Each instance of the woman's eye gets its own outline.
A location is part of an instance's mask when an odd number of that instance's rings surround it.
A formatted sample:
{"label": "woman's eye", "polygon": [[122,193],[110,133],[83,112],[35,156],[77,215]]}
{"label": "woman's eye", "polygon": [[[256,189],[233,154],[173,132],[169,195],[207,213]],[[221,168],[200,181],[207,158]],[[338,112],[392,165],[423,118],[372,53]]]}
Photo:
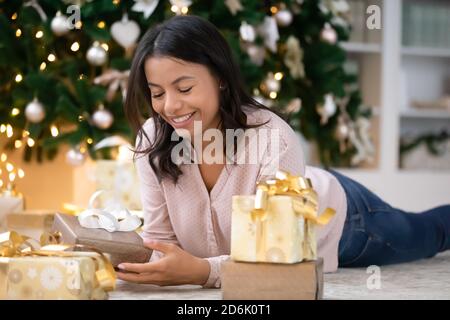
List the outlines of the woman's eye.
{"label": "woman's eye", "polygon": [[156,94],[151,97],[154,98],[155,98],[155,99],[160,97],[164,94],[162,93],[160,94]]}
{"label": "woman's eye", "polygon": [[186,89],[182,90],[184,89],[179,89],[180,92],[185,93],[189,92],[192,88],[193,87],[191,87]]}

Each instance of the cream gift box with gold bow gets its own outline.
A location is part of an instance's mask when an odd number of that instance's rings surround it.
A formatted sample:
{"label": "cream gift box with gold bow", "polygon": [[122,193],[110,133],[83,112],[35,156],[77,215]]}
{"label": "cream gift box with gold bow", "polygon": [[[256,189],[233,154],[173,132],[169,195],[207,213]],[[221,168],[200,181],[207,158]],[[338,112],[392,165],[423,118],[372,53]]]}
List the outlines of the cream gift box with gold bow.
{"label": "cream gift box with gold bow", "polygon": [[258,183],[256,195],[237,195],[232,197],[231,257],[234,261],[255,262],[290,263],[300,262],[304,260],[315,260],[317,256],[317,250],[315,230],[315,224],[327,224],[335,213],[333,209],[327,208],[323,214],[319,216],[318,211],[317,195],[313,189],[310,181],[301,177],[292,176],[287,173],[278,171],[275,178]]}
{"label": "cream gift box with gold bow", "polygon": [[0,299],[29,300],[54,300],[58,299],[71,300],[87,300],[94,299],[98,300],[107,298],[106,292],[97,285],[95,261],[91,258],[78,256],[69,258],[63,257],[22,257],[10,258],[0,257]]}
{"label": "cream gift box with gold bow", "polygon": [[[107,292],[115,289],[116,275],[108,257],[100,252],[82,251],[64,251],[74,247],[60,244],[53,244],[57,234],[42,234],[41,239],[41,244],[47,244],[40,247],[34,240],[13,232],[0,233],[0,299],[29,300],[49,300],[60,299],[69,300],[104,299],[108,297]],[[90,249],[85,247],[86,251]]]}

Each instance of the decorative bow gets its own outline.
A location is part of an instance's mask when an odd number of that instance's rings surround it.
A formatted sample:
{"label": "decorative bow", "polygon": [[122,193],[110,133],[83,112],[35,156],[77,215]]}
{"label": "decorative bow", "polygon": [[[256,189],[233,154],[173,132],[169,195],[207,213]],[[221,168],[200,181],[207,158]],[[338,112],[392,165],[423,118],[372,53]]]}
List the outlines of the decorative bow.
{"label": "decorative bow", "polygon": [[288,173],[280,170],[275,173],[275,179],[270,179],[263,181],[257,183],[257,187],[255,199],[254,208],[251,212],[251,219],[256,225],[256,247],[258,257],[263,257],[265,250],[264,246],[265,234],[265,229],[264,224],[268,217],[269,213],[267,209],[268,197],[275,195],[286,195],[292,197],[293,208],[297,215],[303,216],[307,223],[312,223],[322,225],[327,224],[335,214],[335,210],[330,208],[325,209],[322,214],[318,217],[318,194],[314,191],[310,179],[291,175]]}
{"label": "decorative bow", "polygon": [[[99,287],[105,291],[111,291],[115,289],[116,279],[116,275],[113,267],[110,261],[103,253],[92,247],[81,245],[75,245],[73,246],[61,244],[59,233],[43,233],[40,238],[40,245],[31,243],[37,241],[28,237],[20,235],[14,231],[0,233],[0,257],[17,257],[32,256],[75,257],[80,257],[87,256],[95,260],[96,270],[96,277]],[[64,251],[73,248],[83,248],[95,252],[95,254],[91,255],[84,251]]]}
{"label": "decorative bow", "polygon": [[114,202],[104,209],[95,208],[95,203],[98,197],[106,191],[104,190],[98,190],[90,197],[88,208],[78,214],[78,219],[82,227],[89,228],[101,228],[107,230],[108,232],[123,231],[135,231],[142,223],[141,219],[135,214],[131,214],[129,210],[125,208],[118,202]]}
{"label": "decorative bow", "polygon": [[114,99],[117,89],[120,87],[122,94],[123,101],[125,99],[127,91],[127,86],[130,70],[121,71],[114,69],[109,69],[99,76],[94,79],[94,84],[109,85],[106,96],[106,100],[110,102]]}

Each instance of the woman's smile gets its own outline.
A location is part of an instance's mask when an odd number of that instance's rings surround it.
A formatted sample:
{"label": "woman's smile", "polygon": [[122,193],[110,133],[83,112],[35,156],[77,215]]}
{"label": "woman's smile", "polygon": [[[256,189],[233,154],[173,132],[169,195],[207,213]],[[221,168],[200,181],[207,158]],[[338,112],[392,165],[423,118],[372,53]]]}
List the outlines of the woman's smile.
{"label": "woman's smile", "polygon": [[171,124],[176,128],[180,128],[188,126],[192,121],[196,112],[196,111],[193,112],[182,116],[174,117],[169,117]]}

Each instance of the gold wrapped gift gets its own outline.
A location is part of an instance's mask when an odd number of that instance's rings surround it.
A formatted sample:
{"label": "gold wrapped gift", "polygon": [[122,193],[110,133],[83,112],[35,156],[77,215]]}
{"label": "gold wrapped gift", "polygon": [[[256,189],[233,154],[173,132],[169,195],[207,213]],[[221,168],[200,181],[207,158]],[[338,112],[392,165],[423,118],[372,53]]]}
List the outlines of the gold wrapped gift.
{"label": "gold wrapped gift", "polygon": [[315,224],[323,225],[328,223],[335,213],[334,209],[328,208],[319,216],[318,211],[318,198],[309,179],[294,176],[282,171],[278,171],[274,179],[266,180],[258,183],[256,195],[244,196],[238,195],[232,197],[231,258],[236,261],[286,263],[293,263],[305,260],[315,260],[317,256],[317,250],[315,230]]}
{"label": "gold wrapped gift", "polygon": [[15,231],[22,235],[25,235],[32,238],[39,238],[43,232],[49,232],[53,223],[55,212],[54,210],[24,210],[13,213],[8,214],[6,218],[6,222],[7,230]]}
{"label": "gold wrapped gift", "polygon": [[[102,253],[84,251],[80,252],[65,251],[69,246],[49,244],[36,250],[33,240],[13,232],[0,233],[0,299],[35,299],[44,300],[61,299],[70,300],[93,299],[106,299],[108,291],[114,290],[115,284],[115,273],[108,259]],[[52,235],[43,235],[40,241],[54,242],[56,238]]]}

